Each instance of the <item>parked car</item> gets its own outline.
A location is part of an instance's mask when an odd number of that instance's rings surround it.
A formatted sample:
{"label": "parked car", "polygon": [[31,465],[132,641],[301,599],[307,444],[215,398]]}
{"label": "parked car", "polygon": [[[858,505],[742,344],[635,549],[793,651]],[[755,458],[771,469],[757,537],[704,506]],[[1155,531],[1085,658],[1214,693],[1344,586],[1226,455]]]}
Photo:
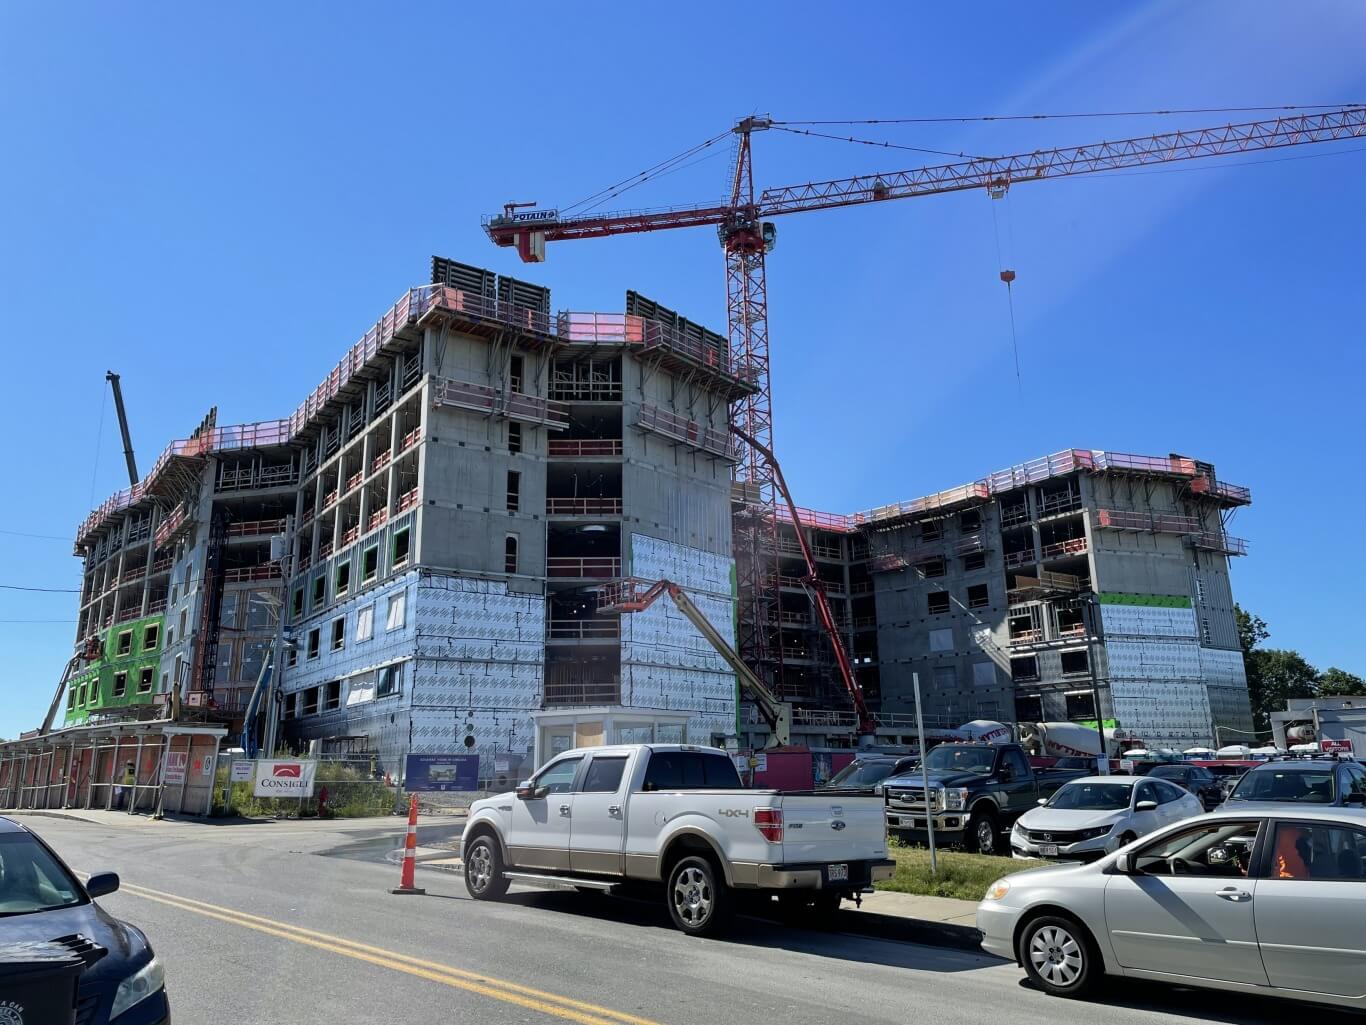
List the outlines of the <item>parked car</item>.
{"label": "parked car", "polygon": [[1252,768],[1264,763],[1250,760],[1241,760],[1221,759],[1204,763],[1204,767],[1214,775],[1221,785],[1224,801],[1230,794],[1244,774]]}
{"label": "parked car", "polygon": [[1244,774],[1227,799],[1232,806],[1253,802],[1293,802],[1299,804],[1335,806],[1366,806],[1366,769],[1354,761],[1331,759],[1287,759],[1259,764]]}
{"label": "parked car", "polygon": [[1198,797],[1165,780],[1122,776],[1091,776],[1067,783],[1016,822],[1010,837],[1012,853],[1015,857],[1094,860],[1162,826],[1203,813],[1205,809]]}
{"label": "parked car", "polygon": [[1172,824],[1091,864],[1050,867],[1008,876],[991,885],[976,914],[984,950],[1019,962],[1034,985],[1058,996],[1080,996],[1097,988],[1106,974],[1272,995],[1366,1009],[1366,972],[1361,971],[1361,925],[1366,909],[1366,813],[1353,809],[1249,804]]}
{"label": "parked car", "polygon": [[[929,772],[930,806],[937,844],[965,846],[969,850],[992,854],[1005,849],[1004,837],[1019,816],[1036,806],[1038,799],[1049,797],[1063,784],[1086,775],[1085,770],[1033,769],[1023,748],[1017,744],[966,744],[942,744],[927,753],[923,767]],[[884,781],[887,828],[891,835],[918,843],[927,837],[927,808],[922,774],[917,772]]]}
{"label": "parked car", "polygon": [[462,839],[465,885],[472,898],[487,900],[501,898],[512,881],[570,883],[585,889],[609,889],[621,883],[663,884],[665,903],[674,925],[686,933],[703,936],[722,930],[735,906],[733,891],[780,895],[791,905],[829,912],[842,900],[868,891],[874,881],[891,877],[895,865],[887,856],[881,801],[866,792],[749,790],[742,787],[733,761],[719,749],[673,745],[629,745],[572,750],[554,758],[514,792],[474,802]]}
{"label": "parked car", "polygon": [[113,873],[93,873],[84,886],[49,846],[27,827],[5,817],[0,817],[0,945],[21,942],[60,941],[88,963],[79,982],[77,1020],[83,1025],[169,1025],[170,1015],[162,968],[143,932],[116,918],[95,903],[95,899],[118,890],[119,878]]}
{"label": "parked car", "polygon": [[868,753],[860,755],[825,782],[819,789],[867,789],[880,797],[883,792],[883,783],[888,778],[910,772],[918,767],[920,759],[916,756],[879,753]]}
{"label": "parked car", "polygon": [[1221,782],[1210,770],[1201,766],[1187,763],[1162,763],[1146,768],[1144,774],[1149,777],[1166,780],[1178,785],[1201,800],[1204,810],[1213,810],[1225,800],[1225,794]]}

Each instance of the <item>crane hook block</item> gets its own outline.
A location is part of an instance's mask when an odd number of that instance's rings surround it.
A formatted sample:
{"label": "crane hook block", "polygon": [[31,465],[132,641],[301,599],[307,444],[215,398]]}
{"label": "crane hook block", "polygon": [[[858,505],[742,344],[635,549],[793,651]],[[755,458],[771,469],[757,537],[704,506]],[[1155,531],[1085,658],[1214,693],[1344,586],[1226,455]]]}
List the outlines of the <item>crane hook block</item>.
{"label": "crane hook block", "polygon": [[1015,280],[1016,276],[1014,271],[1009,269],[1000,271],[1000,279],[1009,286]]}

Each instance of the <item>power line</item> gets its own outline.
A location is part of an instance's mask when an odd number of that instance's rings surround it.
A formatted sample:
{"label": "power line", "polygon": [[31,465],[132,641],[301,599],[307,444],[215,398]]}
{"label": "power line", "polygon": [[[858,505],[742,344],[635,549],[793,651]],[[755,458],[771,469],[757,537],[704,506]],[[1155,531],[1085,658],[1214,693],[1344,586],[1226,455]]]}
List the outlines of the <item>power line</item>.
{"label": "power line", "polygon": [[0,624],[73,624],[77,622],[76,620],[57,619],[0,619]]}
{"label": "power line", "polygon": [[4,529],[0,529],[0,534],[19,537],[38,539],[45,539],[59,541],[72,541],[70,537],[64,536],[16,531]]}
{"label": "power line", "polygon": [[1226,107],[1185,108],[1099,112],[1076,112],[1043,114],[1009,115],[936,116],[915,118],[875,119],[774,121],[773,126],[805,125],[811,126],[924,124],[955,124],[979,122],[1114,118],[1125,117],[1197,114],[1282,112],[1290,111],[1366,107],[1366,103],[1351,103]]}
{"label": "power line", "polygon": [[0,589],[12,590],[30,592],[57,593],[80,593],[80,589],[49,588],[43,587],[35,587],[18,585],[0,584]]}

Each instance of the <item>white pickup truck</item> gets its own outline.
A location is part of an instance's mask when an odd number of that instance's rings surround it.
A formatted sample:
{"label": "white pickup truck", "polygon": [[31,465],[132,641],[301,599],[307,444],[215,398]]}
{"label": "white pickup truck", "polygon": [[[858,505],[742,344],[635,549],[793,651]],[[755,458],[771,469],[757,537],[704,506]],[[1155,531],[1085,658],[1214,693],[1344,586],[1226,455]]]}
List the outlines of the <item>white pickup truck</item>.
{"label": "white pickup truck", "polygon": [[740,892],[781,895],[792,906],[834,911],[842,897],[854,897],[893,873],[894,863],[888,859],[881,798],[855,793],[744,789],[731,758],[719,749],[681,745],[631,745],[575,749],[556,756],[514,792],[474,802],[461,842],[466,888],[473,898],[487,900],[502,898],[511,882],[570,883],[582,889],[607,889],[630,883],[663,884],[666,906],[676,928],[693,935],[713,934],[725,927]]}

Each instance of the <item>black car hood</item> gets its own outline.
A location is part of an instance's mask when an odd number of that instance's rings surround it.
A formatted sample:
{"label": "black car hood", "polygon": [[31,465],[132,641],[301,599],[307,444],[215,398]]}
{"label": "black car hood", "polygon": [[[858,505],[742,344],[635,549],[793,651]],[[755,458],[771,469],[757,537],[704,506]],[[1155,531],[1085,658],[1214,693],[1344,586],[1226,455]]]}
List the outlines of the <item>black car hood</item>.
{"label": "black car hood", "polygon": [[150,958],[150,948],[141,931],[113,917],[92,901],[87,904],[30,914],[0,917],[0,944],[30,941],[47,941],[80,934],[109,952],[88,966],[82,978],[82,986],[98,985],[106,981],[120,981],[139,968]]}
{"label": "black car hood", "polygon": [[[930,769],[927,774],[932,787],[937,784],[946,787],[966,786],[991,778],[978,773]],[[920,769],[912,773],[883,780],[884,789],[897,786],[912,787],[923,786],[923,777]]]}

